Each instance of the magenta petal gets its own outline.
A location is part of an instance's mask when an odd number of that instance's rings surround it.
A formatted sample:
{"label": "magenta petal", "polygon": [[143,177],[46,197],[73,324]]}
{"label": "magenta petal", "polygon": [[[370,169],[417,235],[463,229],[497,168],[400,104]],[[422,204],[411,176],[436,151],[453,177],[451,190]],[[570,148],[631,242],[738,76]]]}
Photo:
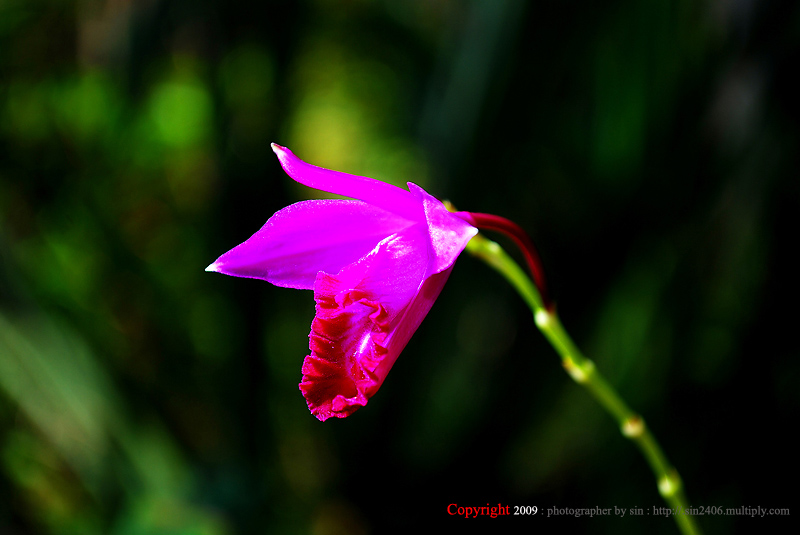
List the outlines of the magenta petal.
{"label": "magenta petal", "polygon": [[288,149],[273,143],[272,147],[286,173],[298,182],[312,188],[360,200],[392,212],[411,220],[421,220],[422,215],[418,201],[407,191],[387,183],[370,178],[326,169],[306,163],[298,158]]}
{"label": "magenta petal", "polygon": [[442,202],[432,196],[415,184],[408,183],[409,190],[423,205],[428,228],[430,242],[433,248],[435,258],[433,271],[438,273],[452,266],[459,254],[463,251],[470,239],[478,233],[478,229],[474,227],[446,209]]}
{"label": "magenta petal", "polygon": [[343,200],[319,200],[299,202],[283,209],[272,216],[261,229],[246,241],[221,256],[207,270],[242,277],[264,279],[278,286],[312,290],[318,271],[333,273],[365,256],[383,239],[410,226],[412,222],[382,209],[359,201]]}
{"label": "magenta petal", "polygon": [[315,283],[316,316],[312,325],[309,344],[311,353],[304,361],[303,378],[300,387],[312,413],[321,420],[333,417],[345,417],[366,404],[369,398],[377,392],[397,358],[429,310],[442,288],[450,271],[428,276],[427,236],[423,226],[411,228],[382,242],[367,256],[358,262],[347,266],[335,275],[320,273]]}

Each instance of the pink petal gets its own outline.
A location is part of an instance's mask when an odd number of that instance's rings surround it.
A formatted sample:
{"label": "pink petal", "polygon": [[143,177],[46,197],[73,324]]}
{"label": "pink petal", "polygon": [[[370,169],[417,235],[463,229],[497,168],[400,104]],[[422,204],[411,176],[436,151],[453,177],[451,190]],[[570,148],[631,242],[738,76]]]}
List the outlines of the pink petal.
{"label": "pink petal", "polygon": [[359,201],[343,200],[318,200],[300,202],[283,209],[272,216],[261,229],[246,241],[219,257],[207,270],[242,277],[264,279],[278,286],[302,289],[312,289],[318,272],[322,271],[334,273],[368,254],[381,240],[408,227],[414,223],[393,213]]}
{"label": "pink petal", "polygon": [[456,215],[448,211],[442,202],[429,194],[416,184],[408,183],[409,191],[422,203],[427,221],[430,242],[433,248],[435,259],[433,272],[440,272],[451,267],[460,253],[463,251],[470,239],[478,233],[478,229],[474,227]]}
{"label": "pink petal", "polygon": [[332,417],[345,417],[366,404],[369,398],[377,392],[395,361],[431,307],[449,275],[450,270],[431,275],[425,226],[412,227],[383,241],[365,258],[344,268],[337,275],[319,274],[314,288],[317,314],[312,324],[309,346],[311,353],[303,363],[303,379],[299,386],[312,413],[322,421]]}
{"label": "pink petal", "polygon": [[369,178],[326,169],[309,164],[299,159],[288,149],[273,143],[272,147],[286,173],[296,181],[309,187],[328,192],[360,200],[392,212],[410,220],[420,221],[423,216],[418,201],[407,191],[387,183]]}

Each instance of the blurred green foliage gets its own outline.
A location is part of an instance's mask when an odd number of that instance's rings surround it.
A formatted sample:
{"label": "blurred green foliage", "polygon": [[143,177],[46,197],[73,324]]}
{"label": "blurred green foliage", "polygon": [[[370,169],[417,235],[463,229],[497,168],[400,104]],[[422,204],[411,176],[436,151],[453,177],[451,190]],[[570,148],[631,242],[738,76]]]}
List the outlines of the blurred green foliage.
{"label": "blurred green foliage", "polygon": [[[798,354],[792,343],[798,285],[791,244],[797,243],[799,87],[792,76],[800,58],[800,9],[793,1],[718,1],[318,0],[225,3],[219,0],[0,0],[0,534],[220,535],[259,533],[363,534],[408,531],[423,522],[448,530],[527,529],[541,520],[579,533],[676,532],[671,520],[659,518],[508,519],[470,525],[445,513],[448,503],[647,508],[662,505],[645,464],[584,392],[570,383],[518,297],[486,267],[462,257],[443,294],[376,397],[349,419],[321,424],[309,414],[297,387],[313,310],[312,295],[204,273],[202,268],[258,229],[275,210],[316,193],[289,181],[268,147],[278,141],[314,164],[403,184],[410,180],[464,209],[502,214],[527,227],[541,249],[565,325],[633,406],[641,410],[684,477],[692,505],[793,507],[786,489],[796,473],[789,427],[797,413]],[[703,518],[707,532],[776,531],[773,519]]]}

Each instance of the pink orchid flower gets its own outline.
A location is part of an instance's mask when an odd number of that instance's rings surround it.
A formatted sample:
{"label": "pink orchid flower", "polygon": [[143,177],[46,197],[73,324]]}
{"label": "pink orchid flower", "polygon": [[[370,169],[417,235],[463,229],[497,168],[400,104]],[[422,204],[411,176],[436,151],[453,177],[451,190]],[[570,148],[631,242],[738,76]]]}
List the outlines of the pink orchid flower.
{"label": "pink orchid flower", "polygon": [[315,200],[299,202],[277,212],[251,238],[221,256],[207,270],[235,276],[262,279],[281,287],[313,290],[317,309],[309,338],[310,353],[304,360],[300,388],[312,413],[322,421],[332,417],[346,417],[362,406],[377,392],[399,355],[430,309],[443,287],[458,256],[477,232],[476,228],[447,210],[441,202],[413,183],[408,183],[408,191],[380,181],[325,169],[303,162],[286,148],[273,144],[273,148],[284,170],[296,181],[309,187],[352,198],[357,200]]}

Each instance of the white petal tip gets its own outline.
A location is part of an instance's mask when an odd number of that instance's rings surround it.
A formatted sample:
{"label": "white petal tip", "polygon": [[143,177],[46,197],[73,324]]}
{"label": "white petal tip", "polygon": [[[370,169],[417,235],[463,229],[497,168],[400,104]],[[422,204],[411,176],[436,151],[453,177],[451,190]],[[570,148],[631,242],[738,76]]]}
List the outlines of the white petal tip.
{"label": "white petal tip", "polygon": [[207,267],[205,269],[206,272],[218,272],[218,268],[216,263],[212,263]]}

